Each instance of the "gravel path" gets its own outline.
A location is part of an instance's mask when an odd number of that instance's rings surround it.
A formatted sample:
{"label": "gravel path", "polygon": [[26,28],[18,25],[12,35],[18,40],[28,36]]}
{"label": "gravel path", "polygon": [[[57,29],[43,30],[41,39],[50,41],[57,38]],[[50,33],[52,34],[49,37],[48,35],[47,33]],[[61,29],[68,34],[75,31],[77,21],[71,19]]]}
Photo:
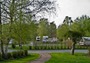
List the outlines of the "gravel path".
{"label": "gravel path", "polygon": [[30,63],[44,63],[50,59],[51,57],[52,56],[48,53],[40,53],[40,58],[37,59],[33,61],[29,62]]}

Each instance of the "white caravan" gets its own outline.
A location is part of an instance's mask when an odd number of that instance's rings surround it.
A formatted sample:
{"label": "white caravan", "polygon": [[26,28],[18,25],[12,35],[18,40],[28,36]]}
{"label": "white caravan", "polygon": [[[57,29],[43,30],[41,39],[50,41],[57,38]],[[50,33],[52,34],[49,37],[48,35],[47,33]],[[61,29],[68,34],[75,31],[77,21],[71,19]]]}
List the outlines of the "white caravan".
{"label": "white caravan", "polygon": [[90,45],[90,37],[82,37],[82,38],[79,43],[81,45]]}

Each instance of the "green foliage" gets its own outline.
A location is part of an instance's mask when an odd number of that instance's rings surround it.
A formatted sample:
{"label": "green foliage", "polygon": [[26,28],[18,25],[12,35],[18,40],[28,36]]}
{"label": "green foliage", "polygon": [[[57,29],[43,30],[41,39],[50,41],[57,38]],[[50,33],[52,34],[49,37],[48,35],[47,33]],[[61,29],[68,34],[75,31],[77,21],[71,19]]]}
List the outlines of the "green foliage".
{"label": "green foliage", "polygon": [[13,54],[11,53],[7,53],[7,59],[12,59],[13,58]]}
{"label": "green foliage", "polygon": [[27,50],[24,50],[20,51],[15,51],[11,53],[7,53],[6,57],[4,58],[3,59],[1,52],[0,55],[0,61],[4,59],[5,60],[11,59],[15,59],[24,57],[28,56],[28,51]]}
{"label": "green foliage", "polygon": [[14,58],[18,58],[18,52],[12,52],[13,59]]}
{"label": "green foliage", "polygon": [[90,27],[89,29],[90,25],[89,21],[90,23],[90,18],[88,16],[85,15],[81,16],[81,17],[76,19],[74,23],[72,25],[72,30],[77,32],[82,33],[83,36],[90,36]]}
{"label": "green foliage", "polygon": [[85,15],[86,16],[81,16],[81,17],[76,19],[72,24],[71,22],[71,25],[66,24],[69,23],[67,21],[69,20],[68,17],[65,19],[64,24],[58,27],[57,32],[57,37],[60,39],[64,39],[70,37],[72,37],[72,39],[76,40],[82,37],[83,36],[90,36],[90,27],[89,29],[90,25],[89,21],[90,23],[90,18],[89,17]]}
{"label": "green foliage", "polygon": [[48,36],[49,32],[49,25],[48,20],[43,18],[43,19],[40,20],[37,31],[39,37],[40,35],[41,37],[44,36]]}
{"label": "green foliage", "polygon": [[58,27],[57,31],[57,35],[58,39],[62,40],[68,38],[68,34],[67,36],[69,30],[69,26],[65,24],[62,24],[62,25]]}
{"label": "green foliage", "polygon": [[[58,50],[65,49],[69,49],[66,45],[62,45],[58,46],[59,45],[55,46],[57,45],[53,46],[48,46],[50,45],[46,46],[29,46],[29,50]],[[76,45],[76,49],[88,49],[88,47]]]}
{"label": "green foliage", "polygon": [[24,50],[25,56],[29,55],[28,54],[28,50]]}
{"label": "green foliage", "polygon": [[14,59],[22,57],[28,56],[28,51],[26,50],[22,51],[24,50],[20,51],[12,52],[12,55]]}
{"label": "green foliage", "polygon": [[69,37],[74,41],[72,42],[76,42],[80,40],[82,36],[82,34],[78,32],[73,31],[69,31],[68,33],[68,37]]}
{"label": "green foliage", "polygon": [[16,45],[12,43],[12,48],[16,48]]}
{"label": "green foliage", "polygon": [[90,57],[90,48],[89,46],[88,53]]}
{"label": "green foliage", "polygon": [[13,59],[11,60],[12,59],[1,61],[0,63],[27,63],[36,59],[39,58],[39,54],[29,54],[29,55],[23,58],[14,59],[13,61]]}
{"label": "green foliage", "polygon": [[56,37],[56,24],[53,22],[51,22],[49,26],[49,37],[54,38],[52,37]]}

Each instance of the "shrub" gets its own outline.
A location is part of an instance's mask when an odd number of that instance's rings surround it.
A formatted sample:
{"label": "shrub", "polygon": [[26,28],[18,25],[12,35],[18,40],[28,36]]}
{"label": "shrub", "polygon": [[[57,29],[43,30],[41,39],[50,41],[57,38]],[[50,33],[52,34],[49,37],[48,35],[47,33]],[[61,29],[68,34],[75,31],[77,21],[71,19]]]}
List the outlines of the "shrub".
{"label": "shrub", "polygon": [[35,46],[31,46],[31,49],[34,50],[35,50]]}
{"label": "shrub", "polygon": [[49,46],[48,48],[50,51],[51,47],[51,46]]}
{"label": "shrub", "polygon": [[48,50],[48,46],[46,46],[47,51]]}
{"label": "shrub", "polygon": [[18,51],[17,54],[18,54],[18,58],[20,58],[28,55],[25,55],[25,51]]}
{"label": "shrub", "polygon": [[12,44],[12,48],[16,48],[16,45],[14,44]]}
{"label": "shrub", "polygon": [[41,50],[41,46],[37,46],[39,47],[39,50]]}
{"label": "shrub", "polygon": [[32,46],[29,46],[30,51],[32,48]]}
{"label": "shrub", "polygon": [[25,54],[26,57],[28,55],[28,51],[26,50],[24,50]]}
{"label": "shrub", "polygon": [[89,54],[90,57],[90,48],[87,50],[89,50],[88,54]]}
{"label": "shrub", "polygon": [[21,51],[21,57],[24,57],[25,55],[25,51]]}
{"label": "shrub", "polygon": [[13,58],[12,53],[7,53],[7,59],[9,59]]}
{"label": "shrub", "polygon": [[34,49],[37,50],[37,46],[34,46]]}
{"label": "shrub", "polygon": [[23,51],[18,51],[17,54],[18,52],[18,56],[19,58],[22,57],[21,52]]}
{"label": "shrub", "polygon": [[18,52],[12,52],[13,59],[14,58],[18,58],[19,56],[18,57]]}
{"label": "shrub", "polygon": [[26,55],[25,56],[25,51],[21,51],[24,53],[22,54],[24,58]]}

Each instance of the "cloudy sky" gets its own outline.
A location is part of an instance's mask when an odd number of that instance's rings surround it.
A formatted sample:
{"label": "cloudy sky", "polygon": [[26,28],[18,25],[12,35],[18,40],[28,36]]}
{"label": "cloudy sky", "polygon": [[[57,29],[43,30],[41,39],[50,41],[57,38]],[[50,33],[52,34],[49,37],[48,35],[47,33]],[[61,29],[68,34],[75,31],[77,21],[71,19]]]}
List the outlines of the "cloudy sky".
{"label": "cloudy sky", "polygon": [[90,0],[57,0],[58,5],[57,14],[56,16],[50,17],[51,22],[52,21],[56,21],[55,22],[57,25],[57,27],[60,23],[61,25],[63,21],[65,17],[65,16],[69,16],[72,17],[73,21],[76,17],[83,15],[87,15],[90,16]]}

